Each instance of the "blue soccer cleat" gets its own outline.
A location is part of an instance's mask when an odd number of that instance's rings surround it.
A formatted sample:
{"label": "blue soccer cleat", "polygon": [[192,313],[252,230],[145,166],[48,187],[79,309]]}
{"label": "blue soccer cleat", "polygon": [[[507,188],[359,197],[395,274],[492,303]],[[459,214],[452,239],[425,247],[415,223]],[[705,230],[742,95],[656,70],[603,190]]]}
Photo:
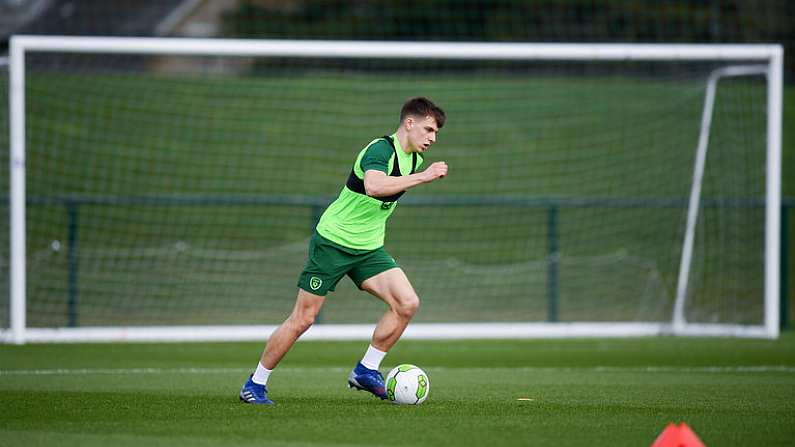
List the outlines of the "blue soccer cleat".
{"label": "blue soccer cleat", "polygon": [[351,372],[348,379],[348,384],[350,388],[354,388],[358,390],[365,390],[382,399],[386,399],[387,398],[384,379],[381,373],[377,370],[368,369],[359,362]]}
{"label": "blue soccer cleat", "polygon": [[254,404],[263,404],[272,405],[275,403],[269,399],[268,400],[266,386],[255,383],[252,379],[253,373],[243,386],[239,395],[241,401],[245,403]]}

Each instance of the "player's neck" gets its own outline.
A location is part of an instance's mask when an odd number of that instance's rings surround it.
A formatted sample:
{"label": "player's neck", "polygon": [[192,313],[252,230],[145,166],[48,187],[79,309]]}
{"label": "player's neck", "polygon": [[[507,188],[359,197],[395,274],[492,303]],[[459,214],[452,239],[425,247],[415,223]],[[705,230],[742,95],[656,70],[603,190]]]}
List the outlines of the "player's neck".
{"label": "player's neck", "polygon": [[402,150],[407,154],[412,152],[412,151],[408,144],[408,136],[406,130],[401,127],[395,132],[395,136],[399,143]]}

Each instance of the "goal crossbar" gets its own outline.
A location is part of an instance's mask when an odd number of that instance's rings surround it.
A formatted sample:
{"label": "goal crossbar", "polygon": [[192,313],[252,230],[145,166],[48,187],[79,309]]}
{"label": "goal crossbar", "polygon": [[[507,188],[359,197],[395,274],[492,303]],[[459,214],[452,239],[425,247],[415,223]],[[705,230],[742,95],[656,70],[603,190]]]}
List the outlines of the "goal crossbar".
{"label": "goal crossbar", "polygon": [[632,60],[643,61],[666,60],[769,60],[783,52],[781,45],[763,44],[571,44],[423,42],[361,41],[222,39],[105,37],[45,36],[22,36],[11,37],[10,47],[39,52],[116,53],[163,55],[247,56],[276,57],[378,58],[426,59],[503,60]]}

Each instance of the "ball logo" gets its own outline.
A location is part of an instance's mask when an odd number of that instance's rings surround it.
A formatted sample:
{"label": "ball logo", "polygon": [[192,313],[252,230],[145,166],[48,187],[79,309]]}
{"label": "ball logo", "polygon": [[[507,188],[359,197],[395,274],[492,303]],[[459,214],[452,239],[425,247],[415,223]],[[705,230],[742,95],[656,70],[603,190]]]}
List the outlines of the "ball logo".
{"label": "ball logo", "polygon": [[322,283],[321,279],[317,277],[311,277],[309,285],[312,290],[317,290],[321,287]]}
{"label": "ball logo", "polygon": [[416,395],[417,399],[421,399],[427,393],[428,383],[425,375],[419,375],[417,379],[418,381],[418,385],[416,391]]}

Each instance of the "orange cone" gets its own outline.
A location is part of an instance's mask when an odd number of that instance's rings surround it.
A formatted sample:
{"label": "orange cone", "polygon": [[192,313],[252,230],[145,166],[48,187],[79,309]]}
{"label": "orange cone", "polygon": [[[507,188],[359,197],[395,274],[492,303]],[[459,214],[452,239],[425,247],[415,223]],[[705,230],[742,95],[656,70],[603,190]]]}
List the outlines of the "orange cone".
{"label": "orange cone", "polygon": [[652,447],[671,447],[675,446],[678,440],[679,428],[673,423],[669,423],[666,427],[655,440],[651,446]]}
{"label": "orange cone", "polygon": [[681,421],[679,428],[680,440],[683,446],[690,447],[705,447],[704,443],[703,443],[695,433],[688,425]]}
{"label": "orange cone", "polygon": [[654,442],[651,447],[706,447],[703,443],[687,424],[683,422],[678,426],[673,423],[669,423],[663,431]]}

